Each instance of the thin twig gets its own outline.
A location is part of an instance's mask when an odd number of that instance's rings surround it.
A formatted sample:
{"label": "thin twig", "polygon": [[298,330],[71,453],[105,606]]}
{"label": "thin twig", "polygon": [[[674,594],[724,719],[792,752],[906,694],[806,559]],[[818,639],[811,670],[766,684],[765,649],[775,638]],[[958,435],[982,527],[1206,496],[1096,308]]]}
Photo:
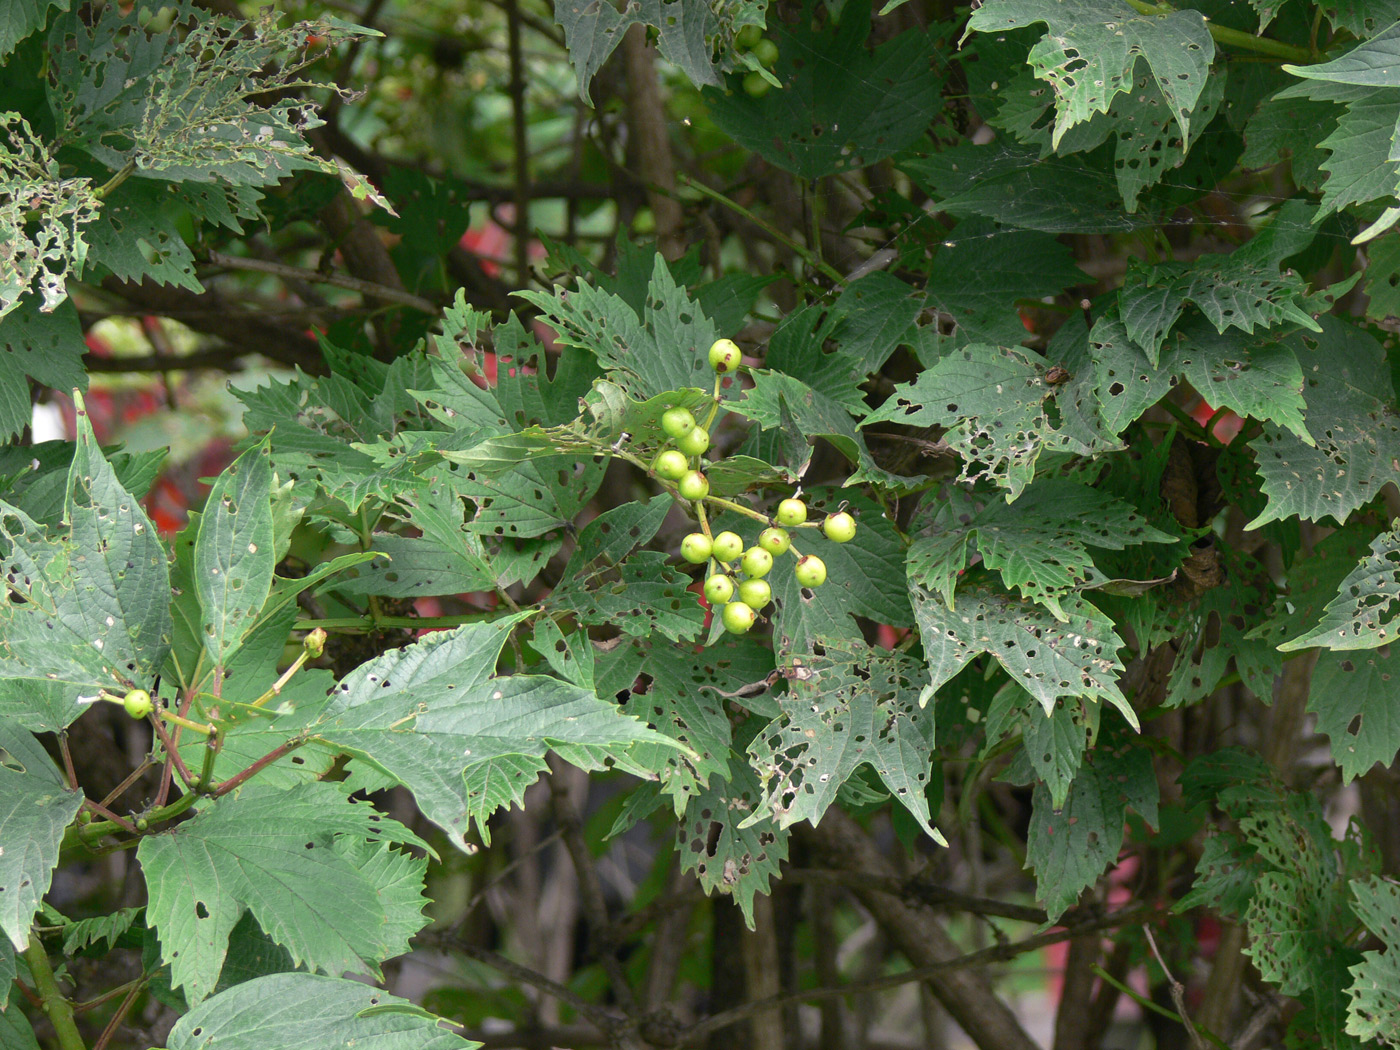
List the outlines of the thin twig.
{"label": "thin twig", "polygon": [[710,1016],[688,1027],[684,1033],[683,1042],[689,1043],[755,1014],[768,1011],[791,1002],[805,1002],[893,988],[951,971],[967,969],[1001,961],[1099,929],[1115,927],[1140,916],[1149,907],[1143,904],[1070,928],[1051,931],[1004,945],[997,945],[943,961],[865,980],[852,981],[835,987],[823,987],[782,994],[743,1004]]}
{"label": "thin twig", "polygon": [[578,878],[581,903],[588,921],[591,942],[619,1004],[629,1016],[636,1013],[635,996],[622,966],[613,949],[612,932],[605,899],[592,855],[583,839],[581,822],[568,796],[568,789],[556,771],[549,779],[553,814]]}
{"label": "thin twig", "polygon": [[1046,913],[1038,908],[959,893],[917,877],[912,879],[885,878],[877,874],[860,872],[846,872],[823,869],[793,869],[784,873],[784,881],[834,883],[845,886],[879,890],[897,896],[936,906],[944,906],[974,914],[996,916],[1040,925],[1047,921]]}
{"label": "thin twig", "polygon": [[521,19],[518,0],[506,0],[509,63],[511,76],[508,88],[512,111],[514,202],[514,257],[518,288],[528,287],[529,269],[529,218],[530,210],[529,165],[527,133],[526,83],[521,45]]}
{"label": "thin twig", "polygon": [[207,255],[208,262],[226,268],[265,273],[284,278],[332,285],[385,301],[411,307],[427,314],[436,315],[441,312],[438,305],[422,297],[377,283],[345,275],[321,273],[315,270],[264,260],[234,256],[211,250]]}
{"label": "thin twig", "polygon": [[1158,948],[1150,927],[1143,925],[1143,931],[1152,953],[1157,960],[1168,982],[1169,992],[1177,1012],[1191,1042],[1193,1050],[1206,1050],[1206,1044],[1187,1013],[1184,997],[1184,989],[1181,983],[1175,979]]}

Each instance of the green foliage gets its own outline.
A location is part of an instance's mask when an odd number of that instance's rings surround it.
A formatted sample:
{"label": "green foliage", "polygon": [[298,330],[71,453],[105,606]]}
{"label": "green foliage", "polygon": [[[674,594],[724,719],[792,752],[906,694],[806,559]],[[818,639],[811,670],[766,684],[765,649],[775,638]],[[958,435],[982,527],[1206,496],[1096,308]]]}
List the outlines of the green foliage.
{"label": "green foliage", "polygon": [[[842,890],[913,909],[931,874],[972,885],[975,910],[1062,922],[1091,955],[1079,922],[1107,922],[1122,966],[1136,965],[1138,913],[1108,890],[1124,876],[1152,914],[1209,909],[1243,928],[1255,982],[1286,998],[1293,1045],[1400,1044],[1400,904],[1391,838],[1328,826],[1337,787],[1354,782],[1366,818],[1391,814],[1385,770],[1400,756],[1400,669],[1389,664],[1400,591],[1393,483],[1400,474],[1399,298],[1400,10],[1387,3],[1172,7],[1131,0],[985,0],[956,25],[856,0],[770,10],[762,0],[555,1],[563,52],[542,6],[369,5],[392,40],[332,18],[238,20],[197,6],[20,0],[0,18],[0,430],[22,435],[51,389],[76,400],[76,439],[0,449],[0,982],[19,982],[69,1050],[67,995],[96,968],[45,962],[121,955],[134,980],[84,1008],[168,1010],[169,1047],[471,1047],[427,1010],[355,981],[423,945],[503,966],[469,937],[521,948],[500,909],[471,913],[530,857],[523,886],[556,863],[532,821],[546,807],[576,870],[590,942],[574,972],[534,983],[566,1004],[558,1015],[490,984],[453,1017],[592,1024],[611,1042],[699,1042],[652,1009],[708,963],[706,1002],[725,994],[725,924],[683,884],[732,898],[760,945],[775,926],[759,900],[795,866],[848,919]],[[143,506],[175,436],[146,433],[143,453],[99,446],[84,367],[163,369],[165,399],[193,412],[178,357],[213,347],[236,350],[244,438],[182,527]],[[899,842],[914,857],[882,873],[821,870],[844,835]],[[131,860],[132,883],[85,914],[59,898],[111,853]],[[787,940],[836,959],[841,922],[782,903]],[[721,530],[749,545],[781,523],[771,568],[714,551]],[[626,81],[627,102],[588,114],[560,97]],[[0,1013],[0,1044],[32,1050],[37,1038],[14,1005]],[[512,242],[492,259],[473,248],[484,208]],[[626,33],[651,34],[666,65],[619,52]],[[701,585],[741,564],[747,603]],[[986,901],[986,866],[1015,857],[1000,883],[1016,901]],[[631,851],[605,894],[592,855]],[[850,514],[856,531],[837,544],[819,528],[827,514]],[[134,774],[91,760],[93,732]],[[522,59],[485,34],[526,33]],[[1178,932],[1173,966],[1198,955]]]}

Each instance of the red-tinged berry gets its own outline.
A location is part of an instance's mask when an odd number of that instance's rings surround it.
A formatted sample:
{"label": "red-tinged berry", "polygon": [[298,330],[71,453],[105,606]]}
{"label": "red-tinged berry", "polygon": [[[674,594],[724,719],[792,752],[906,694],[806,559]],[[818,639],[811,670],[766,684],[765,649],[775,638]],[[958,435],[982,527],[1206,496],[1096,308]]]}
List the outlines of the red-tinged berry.
{"label": "red-tinged berry", "polygon": [[789,533],[784,529],[776,527],[770,527],[761,532],[758,539],[758,545],[771,554],[775,556],[781,555],[789,549],[791,542]]}
{"label": "red-tinged berry", "polygon": [[708,352],[708,360],[711,367],[717,374],[727,374],[736,370],[742,362],[742,353],[735,342],[727,338],[723,338],[714,342]]}
{"label": "red-tinged berry", "polygon": [[690,411],[682,407],[674,407],[666,411],[661,418],[661,425],[664,432],[673,439],[679,438],[690,431],[695,425],[694,417]]}
{"label": "red-tinged berry", "polygon": [[799,560],[794,570],[794,576],[801,587],[814,588],[822,585],[827,580],[827,572],[825,564],[820,558],[813,555],[806,555]]}
{"label": "red-tinged berry", "polygon": [[736,588],[732,578],[722,574],[716,574],[710,576],[705,582],[703,590],[706,599],[713,605],[722,605],[729,602],[733,598]]}
{"label": "red-tinged berry", "polygon": [[751,547],[744,554],[741,561],[741,567],[748,576],[755,579],[763,577],[770,571],[773,563],[773,557],[771,553],[760,547]]}
{"label": "red-tinged berry", "polygon": [[687,456],[699,456],[705,453],[710,445],[710,434],[703,426],[695,425],[688,431],[675,440],[677,448]]}
{"label": "red-tinged berry", "polygon": [[856,522],[852,515],[845,511],[841,511],[830,515],[825,519],[822,525],[822,530],[825,536],[833,542],[842,543],[848,542],[853,539],[856,532]]}
{"label": "red-tinged berry", "polygon": [[756,619],[756,614],[753,608],[742,602],[730,602],[723,607],[721,617],[723,625],[730,633],[739,634],[747,633],[752,627]]}
{"label": "red-tinged berry", "polygon": [[133,689],[126,694],[123,701],[124,709],[129,716],[135,719],[142,719],[151,714],[155,705],[149,692],[143,689]]}
{"label": "red-tinged berry", "polygon": [[714,536],[713,544],[713,557],[723,562],[730,562],[740,557],[744,549],[743,540],[739,535],[731,531],[724,531]]}
{"label": "red-tinged berry", "polygon": [[683,538],[680,549],[681,555],[687,562],[694,564],[702,564],[708,561],[711,556],[712,548],[712,541],[702,533],[692,533]]}
{"label": "red-tinged berry", "polygon": [[802,525],[807,520],[807,507],[801,499],[789,498],[781,501],[776,510],[775,517],[780,526],[793,527]]}
{"label": "red-tinged berry", "polygon": [[709,483],[704,474],[696,470],[690,470],[677,481],[678,490],[682,498],[691,501],[698,501],[703,499],[709,494]]}

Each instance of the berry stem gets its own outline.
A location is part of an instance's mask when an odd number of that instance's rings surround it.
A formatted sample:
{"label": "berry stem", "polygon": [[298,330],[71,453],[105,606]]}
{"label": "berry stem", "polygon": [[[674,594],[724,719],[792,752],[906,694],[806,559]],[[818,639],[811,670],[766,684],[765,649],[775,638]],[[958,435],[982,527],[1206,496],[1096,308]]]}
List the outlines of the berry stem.
{"label": "berry stem", "polygon": [[704,424],[705,431],[711,431],[719,410],[722,391],[722,376],[716,375],[712,397],[713,403]]}

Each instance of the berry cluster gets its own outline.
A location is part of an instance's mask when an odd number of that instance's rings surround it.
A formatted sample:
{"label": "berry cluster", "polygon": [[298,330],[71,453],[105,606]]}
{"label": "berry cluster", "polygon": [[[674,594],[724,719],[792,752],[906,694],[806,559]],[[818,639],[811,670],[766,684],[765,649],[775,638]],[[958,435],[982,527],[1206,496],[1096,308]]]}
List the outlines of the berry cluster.
{"label": "berry cluster", "polygon": [[[750,52],[761,66],[769,70],[773,69],[779,56],[779,49],[774,41],[762,35],[762,31],[757,25],[749,24],[741,28],[735,37],[735,49],[741,53]],[[752,97],[759,98],[766,94],[771,88],[771,83],[759,72],[751,69],[744,77],[742,83],[743,90]]]}
{"label": "berry cluster", "polygon": [[[681,498],[694,502],[703,531],[690,533],[681,542],[680,555],[693,565],[710,564],[703,590],[708,602],[722,607],[721,620],[731,633],[746,633],[772,598],[771,585],[765,580],[776,557],[790,552],[798,559],[793,573],[801,587],[816,588],[827,580],[825,563],[816,555],[802,555],[793,547],[789,529],[818,527],[816,522],[808,522],[808,506],[799,498],[782,499],[754,546],[745,549],[743,538],[730,530],[711,535],[703,506],[709,495],[709,482],[698,467],[699,457],[710,448],[710,434],[686,408],[673,407],[662,416],[662,428],[675,445],[660,452],[652,464],[656,475],[675,484]],[[708,361],[719,377],[736,370],[741,362],[741,352],[731,339],[720,339],[711,346]],[[854,537],[857,523],[844,508],[828,516],[819,524],[826,538],[843,544]],[[744,512],[764,520],[761,516],[742,507]],[[735,563],[741,575],[735,576]]]}

